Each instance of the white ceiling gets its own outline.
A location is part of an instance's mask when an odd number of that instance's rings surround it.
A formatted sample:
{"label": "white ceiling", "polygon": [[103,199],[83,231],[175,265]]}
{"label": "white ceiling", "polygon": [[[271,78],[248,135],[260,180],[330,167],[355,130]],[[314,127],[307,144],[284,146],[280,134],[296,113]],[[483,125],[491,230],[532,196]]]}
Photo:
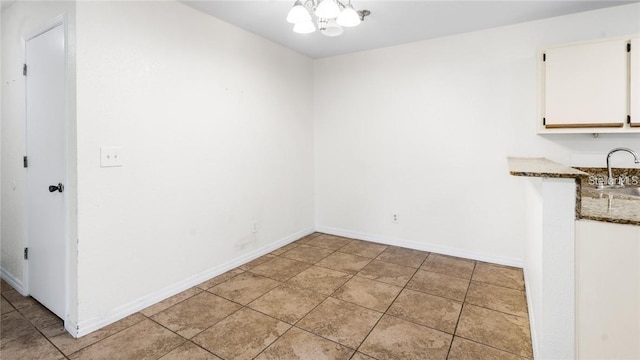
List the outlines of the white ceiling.
{"label": "white ceiling", "polygon": [[640,1],[599,1],[595,0],[567,1],[563,0],[543,1],[504,0],[500,1],[406,1],[402,0],[388,1],[367,1],[351,0],[356,10],[365,9],[371,10],[371,15],[356,28],[346,28],[341,36],[334,38],[325,37],[318,32],[304,35],[294,33],[291,25],[284,20],[295,0],[267,0],[257,1],[179,0],[183,3],[265,38],[313,58],[319,58],[382,47],[490,28],[557,16],[632,3]]}

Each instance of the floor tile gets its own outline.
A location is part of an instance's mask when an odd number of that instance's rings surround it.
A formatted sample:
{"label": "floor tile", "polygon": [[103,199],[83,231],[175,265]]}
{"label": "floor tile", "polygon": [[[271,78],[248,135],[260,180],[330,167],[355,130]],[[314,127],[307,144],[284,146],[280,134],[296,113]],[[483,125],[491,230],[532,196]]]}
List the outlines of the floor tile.
{"label": "floor tile", "polygon": [[0,315],[13,311],[15,311],[15,308],[3,297],[1,297],[0,300]]}
{"label": "floor tile", "polygon": [[151,306],[144,309],[140,312],[145,316],[150,317],[168,308],[189,298],[201,292],[202,289],[195,287],[186,290]]}
{"label": "floor tile", "polygon": [[38,331],[28,334],[30,335],[23,336],[0,346],[0,352],[3,360],[53,360],[64,359],[64,355],[59,351],[43,336]]}
{"label": "floor tile", "polygon": [[352,277],[352,275],[334,270],[316,266],[312,266],[289,280],[287,283],[291,285],[315,291],[323,294],[330,295]]}
{"label": "floor tile", "polygon": [[32,298],[22,296],[2,280],[0,304],[0,356],[3,360],[46,359],[148,359],[174,360],[183,359],[205,360],[238,359],[341,359],[364,360],[405,359],[444,359],[449,353],[449,359],[483,360],[487,359],[524,360],[532,356],[524,283],[521,269],[474,261],[421,251],[314,233],[147,308],[122,320],[77,339],[72,338],[65,330],[62,321]]}
{"label": "floor tile", "polygon": [[406,321],[385,315],[375,327],[357,351],[374,357],[378,359],[398,359],[409,360],[446,359],[450,344],[452,339],[451,335]]}
{"label": "floor tile", "polygon": [[381,312],[385,312],[403,288],[361,277],[355,276],[335,292],[332,296],[338,299],[352,303],[374,310]]}
{"label": "floor tile", "polygon": [[211,293],[207,292],[203,292],[188,299],[153,316],[152,319],[180,335],[186,338],[190,338],[208,328],[232,313],[238,310],[241,306]]}
{"label": "floor tile", "polygon": [[49,327],[42,330],[43,334],[61,351],[66,355],[69,355],[108,337],[145,320],[145,316],[139,313],[135,313],[125,318],[77,339],[72,337],[61,325]]}
{"label": "floor tile", "polygon": [[420,267],[423,262],[427,257],[430,253],[422,251],[393,246],[389,246],[386,250],[377,257],[376,260],[387,262],[410,267],[416,268]]}
{"label": "floor tile", "polygon": [[31,305],[23,307],[19,309],[19,312],[28,320],[38,329],[41,329],[58,324],[62,324],[62,320],[59,318],[49,310],[39,303],[36,302]]}
{"label": "floor tile", "polygon": [[18,293],[16,290],[11,289],[5,291],[2,295],[14,308],[19,309],[36,304],[38,302],[29,296],[25,297]]}
{"label": "floor tile", "polygon": [[131,359],[142,360],[149,360],[156,359],[175,348],[182,343],[184,339],[150,320],[145,320],[77,352],[68,357],[72,360],[127,360]]}
{"label": "floor tile", "polygon": [[302,238],[296,241],[296,243],[300,244],[304,244],[313,239],[320,236],[325,235],[325,234],[317,232],[315,232]]}
{"label": "floor tile", "polygon": [[467,294],[466,302],[470,304],[476,305],[522,317],[527,317],[528,315],[526,296],[524,291],[512,289],[480,282],[472,281]]}
{"label": "floor tile", "polygon": [[367,265],[371,260],[370,258],[362,257],[350,254],[339,252],[335,252],[319,262],[315,265],[351,274],[355,274]]}
{"label": "floor tile", "polygon": [[525,290],[524,285],[524,279],[522,269],[478,262],[473,275],[472,280],[488,283],[499,286],[511,288],[518,290]]}
{"label": "floor tile", "polygon": [[381,313],[356,305],[349,303],[330,297],[311,312],[297,324],[298,327],[351,348],[356,349],[375,325],[382,315]]}
{"label": "floor tile", "polygon": [[208,290],[208,291],[235,302],[245,305],[281,284],[281,283],[275,280],[249,272],[246,272],[235,277]]}
{"label": "floor tile", "polygon": [[192,341],[224,359],[252,359],[272,343],[289,329],[290,325],[263,314],[247,308],[242,309],[195,337]]}
{"label": "floor tile", "polygon": [[250,269],[251,272],[268,277],[272,279],[284,282],[310,267],[310,264],[277,256],[276,258]]}
{"label": "floor tile", "polygon": [[7,291],[14,290],[7,282],[2,279],[0,279],[0,293],[4,294]]}
{"label": "floor tile", "polygon": [[375,280],[389,284],[404,287],[417,270],[414,268],[376,260],[374,260],[362,269],[357,275],[360,276]]}
{"label": "floor tile", "polygon": [[379,244],[363,241],[355,240],[340,249],[340,252],[348,253],[354,255],[371,258],[375,258],[388,248],[388,245]]}
{"label": "floor tile", "polygon": [[359,352],[356,352],[351,359],[352,360],[377,360],[367,355],[365,355]]}
{"label": "floor tile", "polygon": [[462,308],[462,303],[441,297],[415,291],[408,289],[404,289],[386,313],[412,322],[439,330],[448,333],[453,334]]}
{"label": "floor tile", "polygon": [[270,291],[250,304],[249,307],[256,310],[288,323],[293,324],[299,320],[324,300],[327,296],[313,291],[284,284]]}
{"label": "floor tile", "polygon": [[38,332],[36,328],[26,319],[20,314],[14,311],[3,315],[0,318],[0,323],[2,326],[0,333],[0,346],[22,337],[25,337],[31,334]]}
{"label": "floor tile", "polygon": [[220,275],[202,283],[196,286],[202,290],[206,290],[214,286],[232,278],[244,272],[243,270],[237,268],[226,272]]}
{"label": "floor tile", "polygon": [[246,271],[254,267],[273,259],[276,255],[268,254],[263,256],[262,256],[240,266],[239,269],[245,270]]}
{"label": "floor tile", "polygon": [[463,301],[470,281],[464,279],[453,277],[447,275],[419,270],[418,270],[407,286],[407,288],[431,294],[444,297],[458,301]]}
{"label": "floor tile", "polygon": [[478,360],[522,360],[523,358],[510,353],[506,352],[484,345],[465,339],[455,336],[449,353],[448,360],[471,360],[469,359]]}
{"label": "floor tile", "polygon": [[334,250],[319,248],[303,244],[293,249],[289,250],[279,256],[287,258],[304,262],[314,264],[331,254]]}
{"label": "floor tile", "polygon": [[306,244],[307,245],[323,248],[331,250],[337,250],[350,243],[352,241],[345,238],[329,235],[324,234],[307,241]]}
{"label": "floor tile", "polygon": [[301,244],[300,243],[294,242],[281,247],[275,250],[270,253],[272,255],[280,255],[287,251],[288,251],[297,247]]}
{"label": "floor tile", "polygon": [[220,358],[212,354],[189,341],[187,341],[178,347],[162,357],[158,360],[221,360]]}
{"label": "floor tile", "polygon": [[471,305],[465,304],[462,311],[456,333],[456,335],[512,353],[526,357],[532,357],[531,339],[528,319],[495,311]]}
{"label": "floor tile", "polygon": [[280,360],[284,359],[291,360],[349,360],[354,351],[346,347],[295,327],[293,327],[255,359],[258,360]]}
{"label": "floor tile", "polygon": [[475,261],[461,258],[431,253],[429,256],[421,267],[422,270],[440,273],[456,277],[467,279],[471,278],[475,265]]}

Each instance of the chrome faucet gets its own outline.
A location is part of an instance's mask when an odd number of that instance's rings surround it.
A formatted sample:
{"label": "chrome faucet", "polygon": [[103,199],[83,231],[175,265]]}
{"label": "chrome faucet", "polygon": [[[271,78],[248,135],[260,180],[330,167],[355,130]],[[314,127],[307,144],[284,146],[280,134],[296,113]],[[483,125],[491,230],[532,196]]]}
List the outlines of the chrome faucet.
{"label": "chrome faucet", "polygon": [[[619,148],[615,148],[610,151],[607,156],[606,161],[608,173],[608,183],[611,187],[615,182],[613,178],[611,165],[610,164],[610,159],[612,155],[616,152],[621,151],[625,151],[629,153],[634,156],[634,161],[636,164],[640,164],[640,155],[634,151],[628,148],[620,147]],[[618,180],[620,185],[624,185],[624,182],[622,178]]]}

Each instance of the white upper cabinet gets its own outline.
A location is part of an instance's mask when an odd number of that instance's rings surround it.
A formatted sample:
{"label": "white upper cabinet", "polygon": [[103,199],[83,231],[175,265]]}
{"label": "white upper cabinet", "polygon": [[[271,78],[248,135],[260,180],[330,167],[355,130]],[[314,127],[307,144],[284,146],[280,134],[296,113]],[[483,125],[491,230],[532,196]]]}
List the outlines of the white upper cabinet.
{"label": "white upper cabinet", "polygon": [[631,46],[630,47],[630,126],[638,129],[640,126],[640,38],[635,38],[630,41]]}
{"label": "white upper cabinet", "polygon": [[540,91],[540,106],[539,129],[540,133],[621,132],[640,132],[640,51],[640,39],[631,37],[596,41],[585,43],[561,45],[545,49],[541,54]]}
{"label": "white upper cabinet", "polygon": [[545,74],[544,85],[544,127],[549,128],[581,128],[604,127],[623,127],[627,118],[627,87],[628,82],[627,67],[628,58],[626,49],[627,45],[627,40],[615,40],[546,49],[544,56],[544,70]]}

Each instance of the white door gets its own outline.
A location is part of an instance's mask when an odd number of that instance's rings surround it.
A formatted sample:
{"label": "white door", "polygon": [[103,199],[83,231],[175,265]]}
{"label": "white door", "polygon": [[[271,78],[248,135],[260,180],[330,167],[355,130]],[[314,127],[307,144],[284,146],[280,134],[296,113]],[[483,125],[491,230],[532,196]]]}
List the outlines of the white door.
{"label": "white door", "polygon": [[66,183],[66,79],[64,26],[61,24],[26,41],[26,104],[27,172],[27,210],[28,290],[30,295],[64,320],[66,309],[66,258],[67,240],[66,193],[63,188]]}

